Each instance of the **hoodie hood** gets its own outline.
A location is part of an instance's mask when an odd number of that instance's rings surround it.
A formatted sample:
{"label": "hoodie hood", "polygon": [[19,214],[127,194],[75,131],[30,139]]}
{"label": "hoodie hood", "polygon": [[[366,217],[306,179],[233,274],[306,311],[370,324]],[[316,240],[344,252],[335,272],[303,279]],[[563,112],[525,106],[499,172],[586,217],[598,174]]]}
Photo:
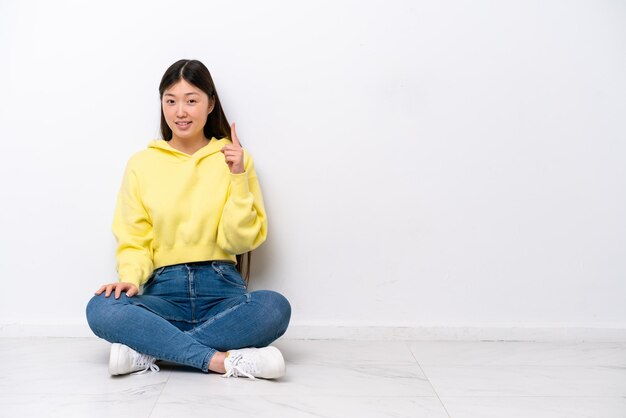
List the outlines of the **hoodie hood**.
{"label": "hoodie hood", "polygon": [[163,152],[171,155],[181,160],[198,160],[208,156],[219,152],[225,145],[233,143],[229,139],[225,138],[217,139],[213,136],[208,144],[198,150],[192,155],[187,154],[171,146],[168,141],[161,139],[151,141],[148,146],[149,149],[153,149],[159,152]]}

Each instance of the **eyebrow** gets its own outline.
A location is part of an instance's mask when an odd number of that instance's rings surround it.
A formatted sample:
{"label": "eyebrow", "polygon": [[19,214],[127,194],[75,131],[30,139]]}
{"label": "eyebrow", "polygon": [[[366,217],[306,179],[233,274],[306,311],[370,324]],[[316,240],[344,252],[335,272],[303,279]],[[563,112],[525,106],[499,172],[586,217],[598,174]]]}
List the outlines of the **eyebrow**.
{"label": "eyebrow", "polygon": [[[192,92],[188,92],[190,93],[186,93],[185,96],[194,95],[199,95],[198,93]],[[170,96],[177,97],[173,94],[169,93],[165,93],[164,96]]]}

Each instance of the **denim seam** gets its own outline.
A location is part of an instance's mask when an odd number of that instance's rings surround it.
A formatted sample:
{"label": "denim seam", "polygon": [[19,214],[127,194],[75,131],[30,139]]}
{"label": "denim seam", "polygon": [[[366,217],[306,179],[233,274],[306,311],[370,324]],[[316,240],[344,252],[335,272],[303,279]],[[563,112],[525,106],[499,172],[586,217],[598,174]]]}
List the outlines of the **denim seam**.
{"label": "denim seam", "polygon": [[246,292],[246,300],[223,311],[212,317],[197,327],[190,331],[190,334],[194,334],[196,331],[200,331],[210,324],[230,313],[234,311],[241,306],[250,302],[250,294]]}
{"label": "denim seam", "polygon": [[188,272],[188,281],[189,297],[189,301],[191,309],[191,322],[194,323],[196,322],[196,306],[195,299],[196,301],[195,281],[194,272],[190,269]]}
{"label": "denim seam", "polygon": [[146,306],[138,299],[136,303],[132,303],[135,301],[130,301],[132,305],[140,307],[168,321],[169,322],[173,321],[175,322],[194,323],[185,319],[181,319],[177,317],[173,317],[168,315],[164,315],[160,313],[155,312]]}

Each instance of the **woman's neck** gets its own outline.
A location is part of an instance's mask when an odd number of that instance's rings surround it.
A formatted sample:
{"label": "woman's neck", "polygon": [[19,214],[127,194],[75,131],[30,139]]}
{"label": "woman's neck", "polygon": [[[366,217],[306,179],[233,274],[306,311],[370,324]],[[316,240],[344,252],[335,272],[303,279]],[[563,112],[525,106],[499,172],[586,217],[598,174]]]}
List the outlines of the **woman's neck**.
{"label": "woman's neck", "polygon": [[204,137],[196,139],[189,139],[183,140],[179,138],[173,137],[169,142],[170,146],[176,149],[189,155],[192,155],[200,149],[207,145],[211,141]]}

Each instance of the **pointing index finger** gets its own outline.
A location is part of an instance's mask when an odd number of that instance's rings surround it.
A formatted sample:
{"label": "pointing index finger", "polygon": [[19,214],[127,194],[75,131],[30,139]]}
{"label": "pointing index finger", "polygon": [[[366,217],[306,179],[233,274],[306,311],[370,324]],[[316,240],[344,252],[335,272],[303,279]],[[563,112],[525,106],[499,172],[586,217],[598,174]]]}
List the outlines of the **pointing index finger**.
{"label": "pointing index finger", "polygon": [[235,122],[234,121],[231,125],[231,138],[234,145],[241,147],[241,145],[239,142],[236,132],[235,126]]}

